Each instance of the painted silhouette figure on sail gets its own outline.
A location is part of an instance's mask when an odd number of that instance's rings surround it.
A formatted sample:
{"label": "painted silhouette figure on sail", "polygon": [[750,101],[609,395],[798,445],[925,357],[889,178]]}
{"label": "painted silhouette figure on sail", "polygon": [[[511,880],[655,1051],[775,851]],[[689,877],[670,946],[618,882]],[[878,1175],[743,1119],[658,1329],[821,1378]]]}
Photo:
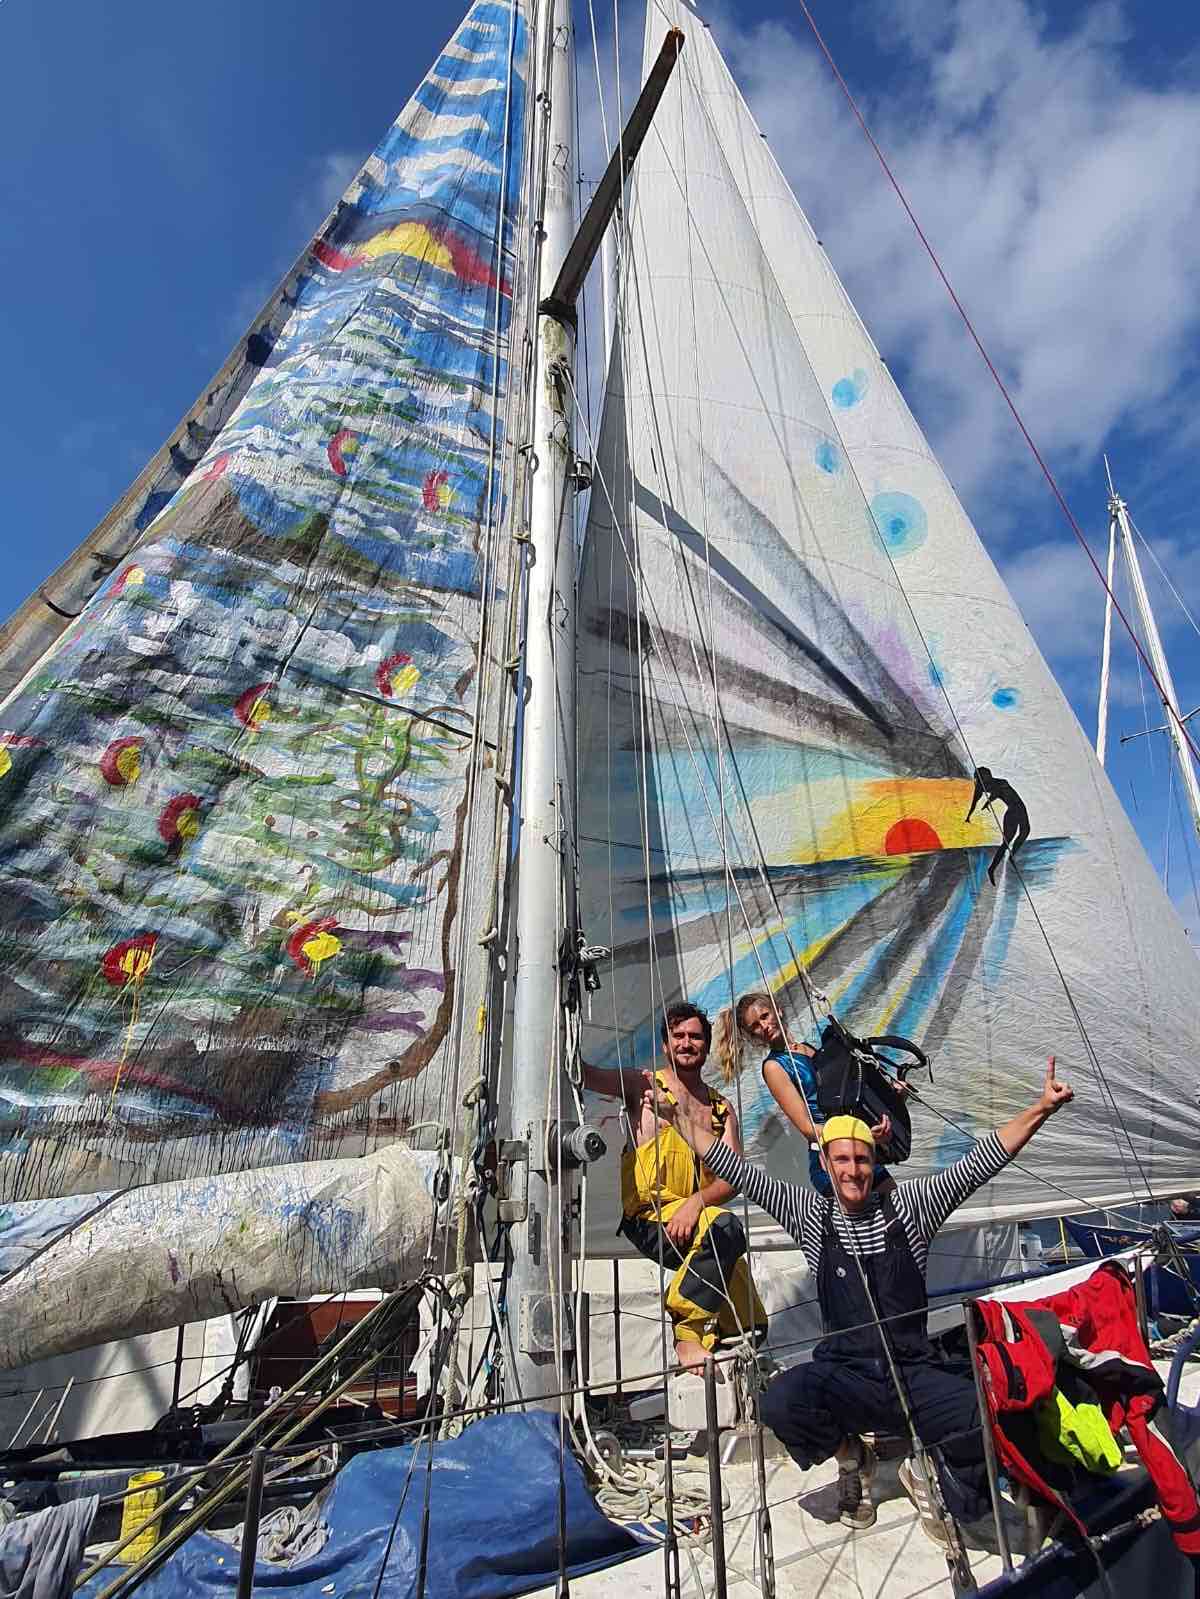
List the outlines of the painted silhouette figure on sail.
{"label": "painted silhouette figure on sail", "polygon": [[995,885],[995,874],[1007,851],[1010,862],[1015,858],[1016,852],[1027,839],[1030,832],[1030,820],[1025,804],[1013,786],[1002,778],[995,777],[987,767],[978,767],[975,772],[975,785],[971,804],[965,819],[968,823],[981,800],[986,808],[998,801],[1006,807],[1001,826],[1003,838],[988,867],[989,882]]}

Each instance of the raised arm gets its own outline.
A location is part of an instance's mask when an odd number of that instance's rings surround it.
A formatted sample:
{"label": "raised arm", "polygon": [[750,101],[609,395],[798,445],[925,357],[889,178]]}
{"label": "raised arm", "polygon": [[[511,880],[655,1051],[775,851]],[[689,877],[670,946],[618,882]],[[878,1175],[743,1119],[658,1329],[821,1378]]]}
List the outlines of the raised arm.
{"label": "raised arm", "polygon": [[954,1210],[1001,1170],[1025,1145],[1043,1123],[1074,1096],[1069,1085],[1057,1081],[1054,1074],[1055,1058],[1050,1056],[1042,1093],[1033,1105],[976,1143],[966,1155],[936,1175],[899,1184],[897,1188],[903,1203],[914,1207],[918,1229],[928,1241]]}
{"label": "raised arm", "polygon": [[1033,1104],[997,1129],[997,1135],[1011,1158],[1019,1153],[1046,1121],[1062,1107],[1073,1099],[1073,1091],[1069,1085],[1058,1081],[1055,1074],[1056,1057],[1051,1056],[1048,1060],[1042,1092]]}
{"label": "raised arm", "polygon": [[806,1139],[812,1141],[816,1136],[816,1129],[805,1097],[796,1086],[782,1065],[777,1060],[767,1060],[763,1066],[763,1078],[776,1104],[793,1127]]}

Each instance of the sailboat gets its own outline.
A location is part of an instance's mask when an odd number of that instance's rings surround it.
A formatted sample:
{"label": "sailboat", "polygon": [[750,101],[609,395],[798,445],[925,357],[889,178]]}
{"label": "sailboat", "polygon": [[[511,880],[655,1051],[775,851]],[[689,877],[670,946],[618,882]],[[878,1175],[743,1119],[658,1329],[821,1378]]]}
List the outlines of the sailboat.
{"label": "sailboat", "polygon": [[[0,1360],[5,1366],[293,1296],[439,1281],[438,1338],[460,1313],[479,1219],[506,1242],[501,1374],[507,1399],[551,1408],[580,1367],[572,1256],[613,1257],[615,1141],[579,1091],[578,1062],[646,1064],[664,1005],[682,994],[713,1011],[760,987],[806,1027],[834,1014],[859,1034],[906,1033],[933,1056],[908,1173],[934,1172],[1025,1103],[1047,1052],[1071,1069],[1078,1102],[958,1218],[976,1231],[1200,1188],[1200,1107],[1175,1091],[1200,1042],[1195,956],[1076,720],[756,127],[708,28],[683,0],[648,7],[644,96],[608,171],[605,205],[576,235],[569,8],[563,0],[475,0],[428,75],[197,404],[102,525],[0,631],[4,979],[0,999],[1,1197],[19,1207],[71,1200],[72,1217],[0,1287]],[[614,212],[620,285],[602,422],[592,438],[575,391],[575,294]],[[752,1067],[731,1085],[751,1157],[795,1177],[796,1156]],[[1029,836],[1006,841],[1000,806],[976,803],[984,771],[1020,793]],[[575,497],[590,485],[580,552]],[[782,1243],[751,1217],[755,1247]]]}

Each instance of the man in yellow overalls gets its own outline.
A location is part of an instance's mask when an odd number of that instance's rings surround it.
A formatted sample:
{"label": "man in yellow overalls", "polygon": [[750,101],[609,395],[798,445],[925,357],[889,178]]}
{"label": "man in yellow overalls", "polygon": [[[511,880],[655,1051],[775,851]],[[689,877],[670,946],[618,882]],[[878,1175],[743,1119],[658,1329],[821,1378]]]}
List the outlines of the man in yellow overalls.
{"label": "man in yellow overalls", "polygon": [[622,1158],[622,1219],[619,1230],[643,1255],[672,1273],[666,1296],[679,1364],[686,1369],[702,1370],[706,1355],[720,1338],[745,1333],[765,1337],[767,1317],[749,1276],[744,1228],[734,1213],[721,1208],[734,1190],[704,1167],[674,1127],[656,1115],[656,1108],[680,1099],[706,1107],[714,1134],[739,1155],[741,1146],[736,1116],[727,1101],[712,1092],[700,1077],[711,1043],[712,1027],[703,1010],[682,1001],[667,1008],[662,1027],[665,1067],[658,1071],[622,1071],[583,1066],[584,1086],[594,1091],[624,1101],[631,1141]]}

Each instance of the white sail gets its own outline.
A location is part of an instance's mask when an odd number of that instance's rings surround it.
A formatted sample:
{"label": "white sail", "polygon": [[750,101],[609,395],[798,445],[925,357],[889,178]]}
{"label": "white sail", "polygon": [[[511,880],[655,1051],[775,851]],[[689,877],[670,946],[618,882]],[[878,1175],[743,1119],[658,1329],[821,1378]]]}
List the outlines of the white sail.
{"label": "white sail", "polygon": [[[663,1003],[683,994],[714,1012],[744,990],[770,988],[797,1032],[814,1037],[811,984],[855,1032],[914,1036],[935,1060],[907,1176],[942,1167],[976,1135],[1027,1105],[1053,1052],[1077,1099],[958,1219],[978,1223],[1085,1208],[1200,1184],[1200,1117],[1192,1087],[1199,1036],[1195,955],[1083,733],[753,123],[709,33],[682,4],[651,9],[647,52],[672,20],[688,35],[682,58],[637,168],[623,266],[622,340],[610,373],[580,584],[581,919],[588,937],[614,946],[613,964],[584,1042],[590,1061],[648,1064]],[[754,1058],[737,1085],[749,1152],[799,1177],[804,1151],[781,1127]],[[1028,808],[1030,837],[988,880],[1006,806],[969,813],[977,766],[1008,782]]]}

